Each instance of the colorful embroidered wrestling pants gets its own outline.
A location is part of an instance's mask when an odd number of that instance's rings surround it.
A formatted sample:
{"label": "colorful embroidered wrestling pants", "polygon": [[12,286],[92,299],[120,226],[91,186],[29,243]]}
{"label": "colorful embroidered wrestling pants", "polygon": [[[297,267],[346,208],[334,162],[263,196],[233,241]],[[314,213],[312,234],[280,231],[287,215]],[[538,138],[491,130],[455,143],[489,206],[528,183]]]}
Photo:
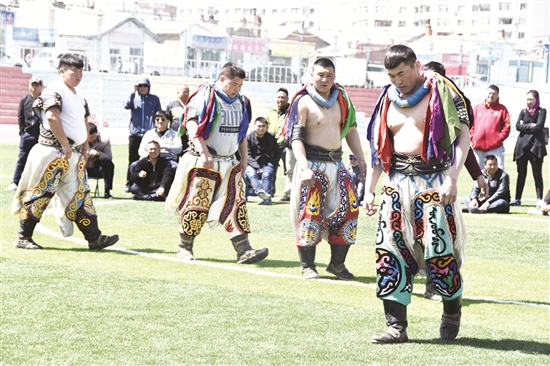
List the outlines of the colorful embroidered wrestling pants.
{"label": "colorful embroidered wrestling pants", "polygon": [[85,163],[79,151],[74,150],[70,159],[66,160],[62,158],[63,154],[61,150],[53,147],[37,144],[32,149],[30,153],[12,204],[12,213],[19,216],[20,220],[28,223],[27,227],[31,228],[29,233],[25,235],[30,237],[35,226],[40,220],[45,210],[51,202],[57,222],[64,237],[71,236],[74,230],[72,222],[75,222],[88,241],[95,241],[101,234],[97,226],[97,215],[91,197],[85,169]]}
{"label": "colorful embroidered wrestling pants", "polygon": [[359,205],[357,200],[356,189],[353,179],[342,162],[320,162],[308,161],[309,166],[315,174],[315,182],[313,187],[308,187],[301,182],[301,173],[296,164],[293,179],[293,187],[291,191],[291,221],[296,230],[296,246],[301,247],[315,246],[324,238],[329,244],[350,245],[355,244],[357,228],[357,220],[359,213]]}
{"label": "colorful embroidered wrestling pants", "polygon": [[170,213],[178,213],[180,217],[180,233],[192,236],[197,236],[206,222],[213,228],[222,224],[230,239],[250,232],[250,228],[246,204],[245,185],[242,172],[239,164],[233,157],[223,158],[214,158],[214,170],[196,167],[199,158],[190,154],[185,154],[178,165],[175,178],[165,203],[166,210]]}
{"label": "colorful embroidered wrestling pants", "polygon": [[394,301],[406,306],[410,303],[413,289],[413,276],[420,272],[430,277],[437,292],[446,300],[451,300],[461,295],[463,291],[463,281],[460,271],[463,262],[466,233],[459,202],[449,205],[443,205],[440,201],[438,189],[446,178],[446,171],[423,175],[421,174],[406,175],[399,171],[392,170],[384,182],[380,202],[378,225],[376,240],[377,294],[380,299]]}

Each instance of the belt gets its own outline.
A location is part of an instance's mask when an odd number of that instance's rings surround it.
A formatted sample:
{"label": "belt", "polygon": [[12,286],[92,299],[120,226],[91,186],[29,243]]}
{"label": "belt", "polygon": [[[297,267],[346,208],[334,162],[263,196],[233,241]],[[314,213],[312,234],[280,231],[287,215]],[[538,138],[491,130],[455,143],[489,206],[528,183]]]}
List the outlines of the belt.
{"label": "belt", "polygon": [[343,153],[341,147],[335,150],[331,150],[325,149],[321,147],[304,143],[304,146],[307,160],[313,161],[332,162],[338,162],[342,161],[342,157]]}
{"label": "belt", "polygon": [[397,153],[393,153],[392,158],[392,169],[399,171],[405,174],[419,174],[417,173],[426,174],[433,173],[446,170],[450,167],[450,163],[447,159],[441,162],[434,158],[427,163],[423,161],[420,155],[412,156],[408,156],[403,154]]}

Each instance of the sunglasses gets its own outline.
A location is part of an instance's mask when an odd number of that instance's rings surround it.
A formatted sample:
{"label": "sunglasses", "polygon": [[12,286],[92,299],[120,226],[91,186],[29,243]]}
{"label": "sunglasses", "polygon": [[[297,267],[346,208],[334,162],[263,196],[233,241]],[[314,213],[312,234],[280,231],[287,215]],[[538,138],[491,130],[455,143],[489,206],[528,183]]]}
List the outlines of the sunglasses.
{"label": "sunglasses", "polygon": [[138,87],[148,87],[148,85],[146,84],[139,84]]}

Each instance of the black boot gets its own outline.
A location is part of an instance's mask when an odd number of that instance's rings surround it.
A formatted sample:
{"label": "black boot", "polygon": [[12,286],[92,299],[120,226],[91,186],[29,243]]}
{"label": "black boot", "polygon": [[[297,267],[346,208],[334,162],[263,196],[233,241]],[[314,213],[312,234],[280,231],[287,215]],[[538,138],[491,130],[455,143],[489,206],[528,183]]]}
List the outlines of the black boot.
{"label": "black boot", "polygon": [[298,247],[298,251],[302,270],[302,275],[304,279],[319,279],[320,277],[316,269],[315,262],[316,246],[311,246],[309,247]]}
{"label": "black boot", "polygon": [[372,343],[383,344],[403,343],[409,341],[406,330],[408,324],[407,319],[407,309],[405,305],[393,301],[383,300],[386,320],[386,324],[388,325],[388,329],[383,333],[372,336]]}
{"label": "black boot", "polygon": [[84,237],[88,242],[89,250],[94,251],[98,251],[115,244],[119,240],[119,236],[115,234],[111,236],[102,235],[101,231],[98,226],[97,217],[88,214],[82,206],[77,210],[75,223],[84,236]]}
{"label": "black boot", "polygon": [[354,280],[355,278],[353,274],[348,271],[344,264],[346,257],[350,247],[349,245],[342,245],[330,244],[331,250],[331,260],[326,270],[328,272],[335,275],[342,280]]}
{"label": "black boot", "polygon": [[461,316],[461,296],[460,296],[452,300],[443,300],[443,304],[444,308],[440,328],[440,337],[445,340],[454,340],[457,336],[459,332]]}
{"label": "black boot", "polygon": [[194,261],[195,259],[193,252],[193,245],[195,237],[186,234],[180,233],[180,241],[178,247],[177,258],[183,261]]}
{"label": "black boot", "polygon": [[38,222],[32,219],[28,219],[26,220],[20,220],[20,226],[17,234],[17,238],[14,244],[15,248],[30,249],[42,249],[42,247],[33,241],[32,237],[34,229]]}
{"label": "black boot", "polygon": [[231,239],[234,248],[237,253],[237,264],[250,264],[258,262],[264,259],[268,256],[268,248],[264,248],[256,250],[251,247],[248,238],[248,234],[243,234],[238,236]]}

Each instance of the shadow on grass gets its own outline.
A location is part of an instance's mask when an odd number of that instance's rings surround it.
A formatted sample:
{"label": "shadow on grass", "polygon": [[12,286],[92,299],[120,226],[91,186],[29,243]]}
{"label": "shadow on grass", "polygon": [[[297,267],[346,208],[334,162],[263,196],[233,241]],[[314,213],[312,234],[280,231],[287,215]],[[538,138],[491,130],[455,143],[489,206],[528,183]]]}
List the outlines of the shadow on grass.
{"label": "shadow on grass", "polygon": [[499,340],[476,338],[465,337],[463,338],[458,338],[452,341],[447,341],[440,339],[435,339],[419,341],[411,340],[411,343],[424,344],[463,346],[494,350],[515,352],[517,351],[529,354],[535,354],[550,355],[550,344],[535,341],[531,341],[511,339],[503,339]]}

